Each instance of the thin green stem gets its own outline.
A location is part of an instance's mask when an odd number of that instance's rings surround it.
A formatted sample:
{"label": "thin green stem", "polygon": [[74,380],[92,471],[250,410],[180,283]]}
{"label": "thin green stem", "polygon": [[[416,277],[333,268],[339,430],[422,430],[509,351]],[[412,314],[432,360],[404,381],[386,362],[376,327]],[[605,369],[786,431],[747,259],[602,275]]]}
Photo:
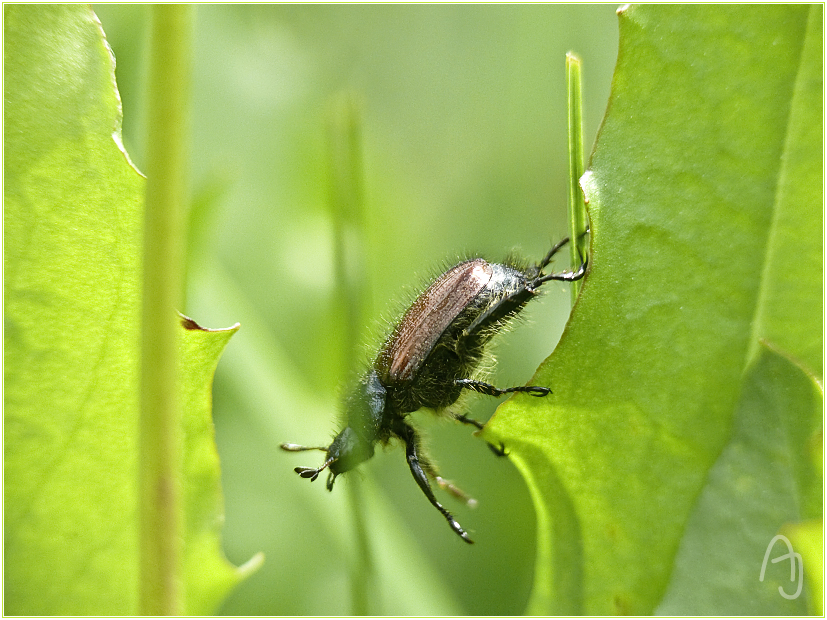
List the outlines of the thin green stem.
{"label": "thin green stem", "polygon": [[[343,94],[334,100],[329,126],[330,162],[330,204],[334,225],[334,259],[337,293],[337,316],[344,339],[340,348],[342,355],[340,367],[344,376],[351,376],[355,363],[360,357],[358,350],[359,334],[364,321],[363,305],[367,296],[365,282],[364,233],[360,123],[358,108],[351,95]],[[351,566],[351,615],[369,615],[369,587],[371,568],[370,546],[362,508],[362,491],[359,479],[354,476],[349,479],[347,486],[353,521],[356,550]]]}
{"label": "thin green stem", "polygon": [[[569,52],[566,56],[568,119],[569,182],[568,195],[568,203],[571,241],[570,246],[572,267],[579,266],[586,257],[586,245],[585,232],[587,228],[587,219],[585,201],[579,182],[584,173],[585,167],[583,141],[582,108],[581,61],[576,54]],[[574,305],[580,290],[582,281],[574,281],[571,287],[572,305]]]}
{"label": "thin green stem", "polygon": [[182,298],[183,247],[183,213],[187,192],[186,174],[192,6],[171,4],[153,6],[148,101],[147,177],[145,205],[142,323],[139,462],[140,512],[140,556],[139,615],[180,615],[184,613],[181,540],[183,520],[180,494],[182,454],[181,419],[177,391],[177,314]]}
{"label": "thin green stem", "polygon": [[350,372],[358,353],[359,336],[364,320],[363,303],[367,296],[364,275],[365,260],[363,247],[364,227],[360,123],[358,106],[352,95],[341,94],[333,100],[328,126],[329,150],[329,198],[334,228],[334,263],[338,310],[345,339],[341,348],[342,357],[341,366],[343,374]]}

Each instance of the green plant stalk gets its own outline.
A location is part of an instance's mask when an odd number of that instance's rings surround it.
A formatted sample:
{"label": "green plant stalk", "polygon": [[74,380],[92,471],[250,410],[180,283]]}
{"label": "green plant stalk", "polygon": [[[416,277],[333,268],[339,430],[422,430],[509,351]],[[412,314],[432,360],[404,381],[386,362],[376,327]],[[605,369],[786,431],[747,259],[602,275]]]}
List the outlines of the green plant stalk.
{"label": "green plant stalk", "polygon": [[[582,110],[581,59],[570,51],[566,56],[567,100],[569,172],[568,204],[570,227],[570,252],[572,269],[578,267],[586,256],[586,247],[585,232],[587,228],[587,220],[584,196],[579,183],[585,169],[583,141]],[[576,281],[571,284],[572,305],[574,305],[580,290],[582,281]]]}
{"label": "green plant stalk", "polygon": [[182,615],[184,608],[182,565],[182,546],[183,508],[181,499],[182,433],[181,414],[176,386],[177,370],[177,314],[182,298],[183,278],[183,211],[188,189],[186,172],[192,7],[187,5],[158,5],[153,8],[152,17],[148,104],[147,174],[144,231],[142,307],[139,482],[140,490],[140,568],[139,601],[141,615]]}
{"label": "green plant stalk", "polygon": [[[358,348],[360,330],[364,322],[363,301],[366,296],[363,244],[364,230],[360,126],[358,105],[350,94],[342,94],[335,98],[331,110],[328,130],[329,140],[329,200],[334,227],[334,263],[336,287],[336,314],[343,339],[340,348],[342,354],[340,368],[343,377],[350,377],[355,369],[354,361],[360,359]],[[363,496],[360,482],[356,476],[346,481],[354,529],[355,553],[351,563],[351,615],[369,615],[369,586],[372,563],[368,536],[363,511]]]}
{"label": "green plant stalk", "polygon": [[353,369],[353,361],[357,358],[360,331],[364,322],[363,301],[366,297],[363,243],[364,218],[363,211],[360,126],[358,105],[350,94],[341,94],[335,98],[331,107],[328,131],[329,137],[329,200],[334,228],[334,265],[338,307],[344,339],[341,349],[341,368],[344,375]]}

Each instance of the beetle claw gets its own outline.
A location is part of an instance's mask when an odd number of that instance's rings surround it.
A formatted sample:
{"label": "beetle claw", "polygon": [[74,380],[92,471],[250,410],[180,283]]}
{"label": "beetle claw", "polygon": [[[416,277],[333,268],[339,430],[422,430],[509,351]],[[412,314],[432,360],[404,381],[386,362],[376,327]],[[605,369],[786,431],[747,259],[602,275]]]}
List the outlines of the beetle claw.
{"label": "beetle claw", "polygon": [[498,457],[503,457],[509,455],[505,447],[504,443],[500,442],[498,446],[490,443],[487,444],[490,450]]}

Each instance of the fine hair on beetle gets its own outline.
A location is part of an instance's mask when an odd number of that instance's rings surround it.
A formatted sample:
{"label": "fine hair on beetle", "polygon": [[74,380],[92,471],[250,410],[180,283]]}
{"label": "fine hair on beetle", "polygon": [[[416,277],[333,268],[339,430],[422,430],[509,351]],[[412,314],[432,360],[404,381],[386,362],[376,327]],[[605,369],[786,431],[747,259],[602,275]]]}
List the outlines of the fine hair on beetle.
{"label": "fine hair on beetle", "polygon": [[[425,291],[441,276],[460,264],[485,258],[477,253],[458,253],[453,260],[447,259],[440,261],[438,265],[427,270],[427,274],[419,277],[418,285],[406,286],[393,304],[393,308],[372,334],[372,340],[365,345],[366,357],[361,372],[373,362],[372,358],[376,356],[377,342],[382,342],[389,337],[419,296]],[[500,320],[495,324],[485,328],[491,332],[491,339],[482,351],[471,378],[480,381],[488,382],[497,367],[496,348],[499,338],[511,331],[526,318],[521,312],[507,319]],[[470,399],[474,397],[474,390],[462,390],[460,397],[448,407],[429,411],[441,420],[456,420],[456,416],[468,410]],[[531,263],[520,256],[516,251],[509,252],[501,263],[522,271],[530,268]],[[427,382],[436,380],[433,375],[428,375],[411,384],[409,388],[415,392],[427,393],[433,391],[436,386]]]}
{"label": "fine hair on beetle", "polygon": [[[343,428],[328,446],[308,447],[290,443],[281,444],[282,449],[293,452],[313,450],[325,451],[325,459],[319,467],[295,467],[296,474],[313,481],[327,468],[327,488],[331,491],[337,476],[353,469],[373,456],[376,444],[384,445],[396,438],[405,445],[407,463],[416,482],[429,501],[445,518],[454,532],[469,544],[473,542],[463,528],[435,497],[429,479],[455,497],[469,504],[475,501],[440,475],[432,461],[424,454],[420,432],[411,424],[410,414],[424,408],[481,430],[484,425],[458,412],[457,403],[464,392],[472,391],[495,397],[520,392],[536,397],[545,397],[552,391],[546,386],[523,386],[499,388],[482,380],[481,372],[485,360],[494,365],[488,349],[490,340],[512,323],[529,301],[537,297],[543,284],[552,281],[572,282],[585,277],[588,264],[587,256],[576,269],[555,273],[546,271],[553,258],[570,240],[565,238],[551,248],[541,261],[533,265],[510,257],[501,263],[491,263],[479,257],[464,260],[444,271],[418,295],[395,323],[364,373],[345,392]],[[505,455],[505,446],[490,446],[500,456]]]}

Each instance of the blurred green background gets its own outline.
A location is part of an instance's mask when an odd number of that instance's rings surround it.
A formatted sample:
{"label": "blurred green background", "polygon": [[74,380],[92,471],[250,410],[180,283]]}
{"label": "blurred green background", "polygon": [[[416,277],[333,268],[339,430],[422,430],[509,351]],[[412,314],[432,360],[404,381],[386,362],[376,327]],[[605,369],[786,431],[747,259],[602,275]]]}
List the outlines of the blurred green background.
{"label": "blurred green background", "polygon": [[[332,493],[294,475],[293,466],[321,464],[322,453],[287,454],[277,448],[282,441],[325,445],[338,429],[337,398],[347,372],[335,293],[332,222],[329,214],[327,124],[333,99],[345,90],[361,102],[365,211],[363,231],[366,329],[359,339],[371,345],[357,365],[368,359],[384,327],[405,305],[423,281],[466,253],[501,259],[512,250],[535,260],[567,232],[565,54],[575,50],[584,60],[585,147],[589,153],[605,108],[617,51],[616,6],[510,5],[204,5],[196,8],[192,121],[192,209],[186,313],[210,328],[242,323],[219,365],[214,388],[214,413],[226,504],[225,553],[238,565],[262,550],[265,564],[230,596],[221,611],[233,615],[345,615],[351,612],[350,574],[355,549],[350,503],[357,494],[368,524],[371,565],[370,613],[398,615],[520,615],[528,598],[534,569],[534,515],[528,491],[508,459],[496,459],[468,427],[415,415],[429,437],[429,450],[444,475],[480,501],[474,511],[437,492],[477,543],[471,547],[458,539],[413,483],[401,448],[382,450],[353,477],[340,480]],[[124,141],[139,170],[143,161],[144,110],[143,93],[149,10],[146,5],[95,5],[117,60],[117,79],[124,105]],[[556,284],[526,312],[529,318],[499,341],[494,382],[502,387],[526,383],[558,340],[571,307],[567,286]],[[471,417],[488,420],[498,401],[479,396],[470,400]]]}

